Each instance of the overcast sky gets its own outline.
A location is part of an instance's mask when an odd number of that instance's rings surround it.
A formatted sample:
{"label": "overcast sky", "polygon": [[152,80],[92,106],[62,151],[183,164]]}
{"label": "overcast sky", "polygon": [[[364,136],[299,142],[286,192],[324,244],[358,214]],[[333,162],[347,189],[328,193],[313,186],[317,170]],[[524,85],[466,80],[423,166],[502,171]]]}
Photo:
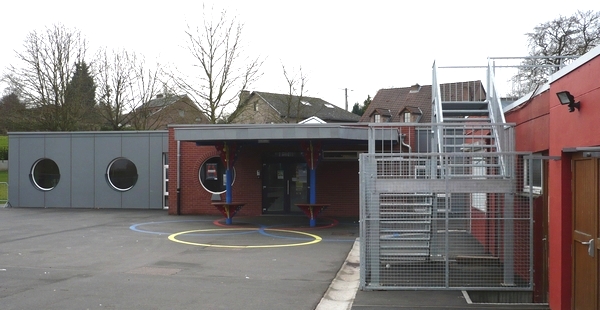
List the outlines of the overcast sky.
{"label": "overcast sky", "polygon": [[[232,1],[204,1],[208,7],[224,8],[244,24],[243,40],[249,56],[259,56],[266,59],[262,68],[263,76],[250,90],[286,93],[286,84],[281,67],[282,63],[291,69],[301,67],[308,77],[307,94],[344,107],[344,88],[348,89],[349,106],[373,96],[381,88],[406,87],[416,83],[423,85],[431,84],[431,68],[434,61],[440,66],[487,65],[487,57],[526,56],[528,52],[525,34],[541,23],[563,16],[569,16],[578,10],[600,11],[600,0],[542,1],[534,0],[474,1],[324,1]],[[28,33],[59,23],[80,30],[93,51],[101,46],[132,50],[145,56],[147,60],[184,67],[189,64],[181,63],[186,25],[200,25],[202,16],[202,2],[177,0],[163,1],[60,1],[3,1],[0,5],[0,26],[2,37],[0,48],[0,71],[14,61],[15,51],[22,51],[24,39]],[[442,69],[442,82],[483,79],[478,69]]]}

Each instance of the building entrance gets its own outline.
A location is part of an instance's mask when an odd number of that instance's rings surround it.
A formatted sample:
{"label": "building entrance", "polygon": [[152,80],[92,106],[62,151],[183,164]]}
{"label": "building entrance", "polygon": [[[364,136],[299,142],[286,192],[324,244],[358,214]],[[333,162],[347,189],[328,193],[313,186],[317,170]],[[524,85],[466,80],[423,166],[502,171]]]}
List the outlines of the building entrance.
{"label": "building entrance", "polygon": [[281,214],[300,213],[300,209],[294,206],[299,203],[307,203],[309,198],[308,181],[308,172],[307,165],[299,153],[286,153],[287,156],[281,156],[283,154],[278,154],[279,156],[271,156],[263,160],[262,173],[262,214]]}
{"label": "building entrance", "polygon": [[581,154],[575,154],[572,161],[573,173],[572,185],[573,191],[573,224],[572,243],[573,269],[573,309],[598,309],[599,303],[599,276],[600,256],[598,242],[600,224],[598,211],[599,165],[599,158],[586,157]]}

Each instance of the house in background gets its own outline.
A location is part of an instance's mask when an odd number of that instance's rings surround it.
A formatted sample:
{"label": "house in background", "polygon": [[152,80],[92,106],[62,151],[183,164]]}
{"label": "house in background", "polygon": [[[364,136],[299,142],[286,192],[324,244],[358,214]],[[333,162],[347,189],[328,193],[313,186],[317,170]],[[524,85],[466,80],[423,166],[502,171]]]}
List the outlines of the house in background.
{"label": "house in background", "polygon": [[[547,298],[551,309],[600,309],[600,131],[597,123],[600,118],[600,45],[561,70],[550,76],[549,82],[534,93],[527,95],[504,108],[506,121],[516,124],[515,134],[516,150],[532,152],[534,156],[524,163],[526,173],[523,179],[523,192],[534,193],[533,213],[535,218],[534,235],[534,260],[538,264],[534,270],[535,281],[543,285],[536,287],[536,293]],[[564,96],[562,103],[559,96]]]}
{"label": "house in background", "polygon": [[186,95],[158,94],[157,96],[132,112],[128,114],[129,123],[131,127],[143,130],[149,130],[166,129],[169,124],[208,124],[209,120],[199,109],[195,103]]}
{"label": "house in background", "polygon": [[[361,118],[360,122],[383,123],[388,122],[419,123],[429,123],[433,122],[431,113],[432,109],[432,86],[415,84],[409,87],[384,89],[380,89],[377,93]],[[440,84],[441,98],[444,101],[484,101],[487,97],[481,81],[467,81],[465,82],[459,82]]]}
{"label": "house in background", "polygon": [[240,102],[243,107],[235,119],[233,123],[244,124],[260,124],[299,123],[304,120],[313,117],[317,117],[321,120],[327,123],[355,123],[359,121],[360,116],[347,111],[319,98],[293,96],[286,94],[279,94],[255,91],[251,92],[247,91],[243,91],[240,95]]}
{"label": "house in background", "polygon": [[[360,119],[360,122],[377,123],[407,123],[422,124],[435,123],[432,113],[432,86],[415,84],[409,87],[380,89],[371,102]],[[447,122],[463,122],[463,116],[456,113],[463,113],[462,109],[473,109],[474,113],[470,117],[479,117],[487,112],[487,106],[484,102],[486,98],[486,92],[480,80],[457,82],[440,84],[441,101],[454,102],[450,107],[455,111],[445,111]],[[400,128],[403,148],[410,152],[429,152],[431,147],[430,140],[432,139],[430,127],[422,126],[404,126]],[[457,106],[455,102],[462,102],[470,107]],[[477,105],[473,108],[473,102]]]}

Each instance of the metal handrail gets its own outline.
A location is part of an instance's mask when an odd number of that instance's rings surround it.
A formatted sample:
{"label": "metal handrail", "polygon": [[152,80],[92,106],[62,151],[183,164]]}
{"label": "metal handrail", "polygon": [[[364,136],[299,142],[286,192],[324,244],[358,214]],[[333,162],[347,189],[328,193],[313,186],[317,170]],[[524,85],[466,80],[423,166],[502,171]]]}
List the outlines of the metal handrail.
{"label": "metal handrail", "polygon": [[[493,123],[506,123],[505,117],[503,112],[500,98],[498,94],[497,89],[495,85],[495,80],[493,68],[490,60],[488,59],[487,79],[488,87],[487,98],[489,110],[490,117]],[[494,128],[492,131],[493,136],[496,143],[497,152],[502,153],[504,149],[503,143],[505,142],[500,137],[498,128]],[[509,177],[509,175],[505,160],[503,156],[499,156],[499,162],[502,173],[505,177]]]}

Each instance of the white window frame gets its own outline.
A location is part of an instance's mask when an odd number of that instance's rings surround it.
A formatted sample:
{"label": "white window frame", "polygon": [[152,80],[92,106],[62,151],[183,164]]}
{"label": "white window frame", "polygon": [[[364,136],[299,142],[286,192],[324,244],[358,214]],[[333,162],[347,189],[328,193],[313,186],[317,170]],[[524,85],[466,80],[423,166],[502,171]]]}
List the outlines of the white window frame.
{"label": "white window frame", "polygon": [[[539,158],[524,158],[523,180],[523,192],[532,193],[538,195],[542,194],[543,177],[543,160]],[[530,165],[539,165],[539,178],[533,177],[535,183],[536,178],[539,180],[539,184],[530,184],[529,180],[530,161],[534,161]],[[535,155],[542,156],[538,153],[532,155],[537,156]]]}
{"label": "white window frame", "polygon": [[[486,179],[487,169],[485,165],[486,161],[486,156],[478,156],[474,155],[472,159],[472,163],[473,165],[472,170],[473,180],[481,180]],[[487,212],[487,193],[471,193],[471,204],[472,208],[474,208],[483,212]],[[474,166],[477,164],[484,164],[481,166]]]}
{"label": "white window frame", "polygon": [[381,115],[379,114],[375,114],[374,117],[374,122],[377,123],[381,123]]}

